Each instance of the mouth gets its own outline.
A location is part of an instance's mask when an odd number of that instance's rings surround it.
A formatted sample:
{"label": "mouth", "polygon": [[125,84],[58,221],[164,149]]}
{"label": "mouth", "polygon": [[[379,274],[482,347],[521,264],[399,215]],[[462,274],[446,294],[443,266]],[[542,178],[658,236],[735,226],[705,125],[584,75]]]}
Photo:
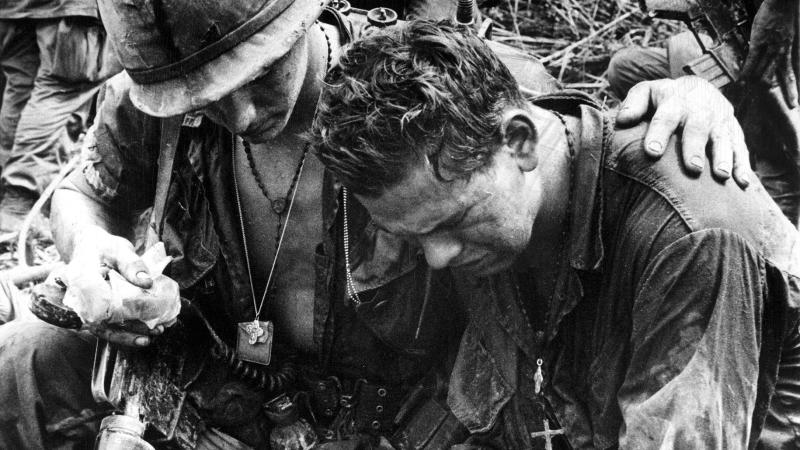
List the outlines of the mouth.
{"label": "mouth", "polygon": [[265,117],[242,132],[238,133],[242,138],[254,143],[264,143],[272,139],[283,130],[285,125],[282,113],[278,112],[267,115]]}
{"label": "mouth", "polygon": [[452,265],[451,268],[456,271],[465,273],[474,274],[478,274],[483,273],[485,269],[484,265],[484,259],[477,259],[463,262],[456,265]]}
{"label": "mouth", "polygon": [[503,271],[512,265],[513,261],[507,263],[501,258],[492,257],[488,255],[484,256],[484,257],[463,262],[456,265],[452,265],[451,268],[455,271],[471,275],[481,275],[479,276],[491,275]]}
{"label": "mouth", "polygon": [[280,130],[276,130],[275,126],[270,124],[266,124],[255,128],[250,128],[238,134],[243,138],[253,143],[264,143],[275,137]]}

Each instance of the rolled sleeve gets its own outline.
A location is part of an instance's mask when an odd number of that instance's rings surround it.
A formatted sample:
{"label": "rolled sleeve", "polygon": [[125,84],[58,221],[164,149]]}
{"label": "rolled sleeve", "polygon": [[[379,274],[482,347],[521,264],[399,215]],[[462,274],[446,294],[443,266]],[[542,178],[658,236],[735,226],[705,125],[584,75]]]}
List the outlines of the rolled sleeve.
{"label": "rolled sleeve", "polygon": [[141,211],[152,203],[156,180],[161,120],[146,115],[134,107],[129,98],[130,79],[124,73],[110,79],[105,88],[104,99],[99,109],[96,122],[87,134],[82,155],[81,169],[73,172],[68,179],[79,191],[113,209],[123,211]]}
{"label": "rolled sleeve", "polygon": [[764,260],[743,238],[727,230],[709,229],[690,234],[678,240],[659,253],[648,266],[638,288],[632,316],[633,323],[631,360],[618,399],[624,422],[620,435],[620,448],[747,448],[751,421],[757,397],[763,309]]}

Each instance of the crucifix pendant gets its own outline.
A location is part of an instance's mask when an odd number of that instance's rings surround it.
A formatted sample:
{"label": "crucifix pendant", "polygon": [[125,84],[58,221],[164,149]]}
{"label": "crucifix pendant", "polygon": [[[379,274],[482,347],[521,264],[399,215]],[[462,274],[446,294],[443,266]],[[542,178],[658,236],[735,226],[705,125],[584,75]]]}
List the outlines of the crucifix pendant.
{"label": "crucifix pendant", "polygon": [[237,325],[237,339],[236,354],[238,359],[263,365],[270,365],[273,337],[273,325],[271,321],[259,321],[256,319],[250,322],[242,322]]}

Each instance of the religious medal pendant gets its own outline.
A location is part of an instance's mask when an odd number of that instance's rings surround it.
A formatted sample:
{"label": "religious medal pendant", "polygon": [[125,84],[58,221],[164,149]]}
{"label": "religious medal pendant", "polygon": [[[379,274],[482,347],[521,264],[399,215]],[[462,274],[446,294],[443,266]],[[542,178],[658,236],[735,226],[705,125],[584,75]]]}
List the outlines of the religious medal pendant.
{"label": "religious medal pendant", "polygon": [[271,360],[271,356],[273,340],[273,325],[271,321],[260,321],[257,319],[249,322],[242,322],[237,325],[237,339],[236,354],[238,359],[262,365],[269,365]]}
{"label": "religious medal pendant", "polygon": [[286,198],[280,197],[270,201],[272,210],[275,212],[273,213],[280,215],[285,211],[287,204]]}
{"label": "religious medal pendant", "polygon": [[534,393],[538,395],[541,391],[542,384],[544,380],[541,367],[543,363],[542,359],[540,358],[536,360],[537,366],[536,371],[534,375]]}

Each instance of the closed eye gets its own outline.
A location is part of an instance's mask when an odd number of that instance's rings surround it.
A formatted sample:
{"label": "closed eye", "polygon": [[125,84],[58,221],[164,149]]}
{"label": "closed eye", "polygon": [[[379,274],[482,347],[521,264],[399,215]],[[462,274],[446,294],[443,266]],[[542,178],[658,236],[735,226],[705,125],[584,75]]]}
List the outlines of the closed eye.
{"label": "closed eye", "polygon": [[372,220],[373,225],[378,229],[384,232],[408,239],[410,240],[418,237],[427,235],[442,231],[445,231],[456,227],[462,223],[472,208],[468,207],[444,221],[439,223],[434,227],[428,231],[420,233],[418,232],[407,232],[393,231],[386,228],[375,220]]}
{"label": "closed eye", "polygon": [[438,231],[442,231],[455,228],[463,222],[472,207],[467,207],[462,212],[451,217],[445,221],[440,223],[432,230],[428,234]]}

